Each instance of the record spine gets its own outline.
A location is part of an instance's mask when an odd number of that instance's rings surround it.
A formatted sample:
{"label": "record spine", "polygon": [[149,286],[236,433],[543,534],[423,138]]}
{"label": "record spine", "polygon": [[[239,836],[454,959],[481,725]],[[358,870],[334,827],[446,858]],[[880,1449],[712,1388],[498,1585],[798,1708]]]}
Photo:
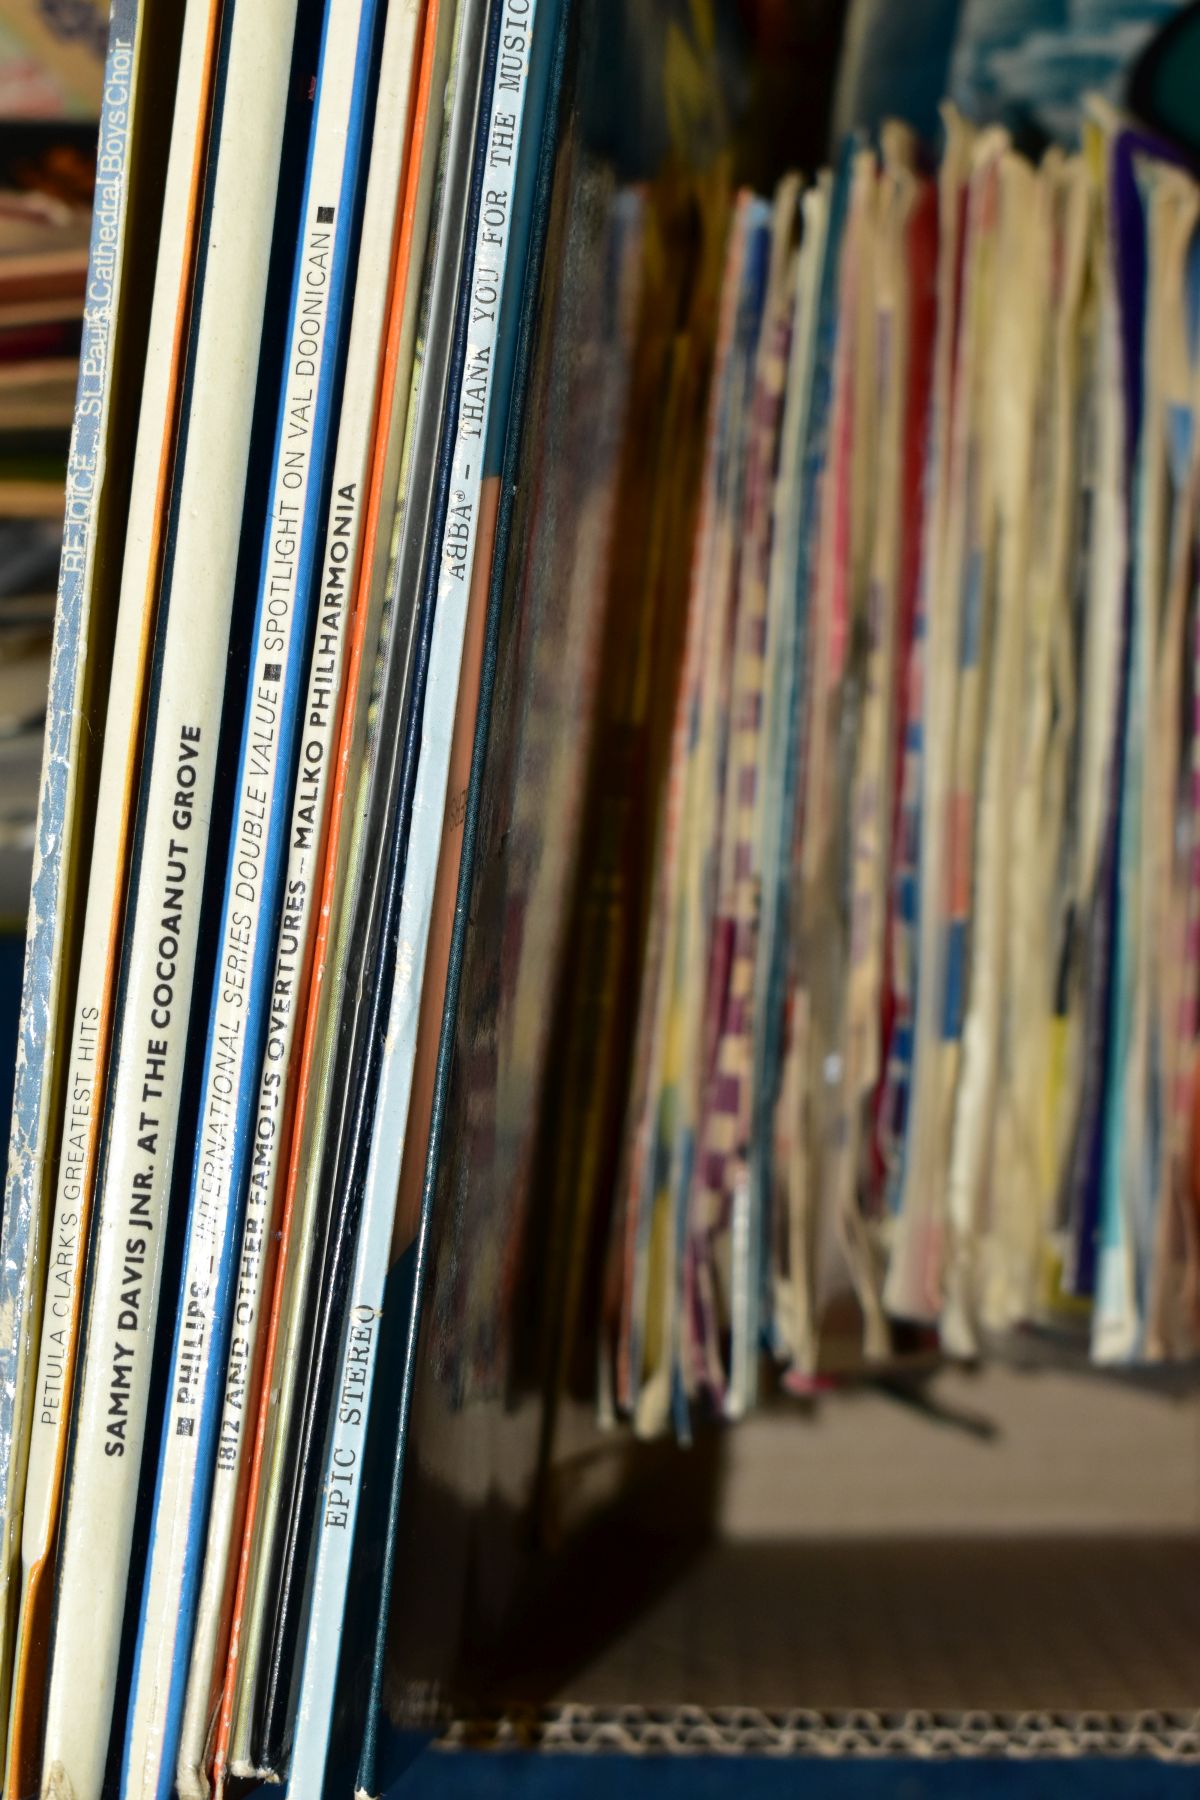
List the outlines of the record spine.
{"label": "record spine", "polygon": [[94,1206],[93,1239],[60,1552],[43,1761],[43,1795],[100,1800],[109,1738],[145,1430],[166,1223],[193,979],[254,401],[289,73],[279,54],[291,41],[297,0],[225,0],[177,459],[168,522],[111,1059]]}
{"label": "record spine", "polygon": [[6,1791],[11,1798],[29,1784],[24,1759],[33,1752],[37,1721],[23,1719],[23,1705],[36,1706],[41,1646],[47,1636],[51,1556],[61,1497],[71,1393],[78,1346],[82,1275],[105,1085],[115,972],[125,897],[126,861],[140,747],[147,670],[161,567],[162,519],[173,459],[180,366],[189,316],[196,216],[206,148],[211,76],[219,0],[190,0],[182,42],[126,535],[98,798],[63,1108],[62,1142],[50,1239],[45,1328],[40,1345],[22,1539],[24,1586],[15,1664]]}
{"label": "record spine", "polygon": [[439,1036],[433,1100],[417,1237],[403,1252],[411,1298],[405,1321],[392,1466],[380,1512],[383,1545],[382,1572],[376,1616],[365,1723],[355,1783],[356,1800],[366,1800],[378,1791],[378,1731],[382,1715],[387,1633],[394,1577],[400,1503],[412,1401],[424,1279],[449,1072],[454,1053],[458,996],[472,890],[481,793],[490,726],[505,578],[525,433],[529,375],[534,350],[557,155],[560,116],[572,21],[572,0],[557,0],[560,9],[530,212],[529,236],[509,392],[509,417],[503,452],[471,772],[465,810],[453,929]]}
{"label": "record spine", "polygon": [[466,320],[459,289],[481,190],[488,58],[494,57],[500,0],[465,0],[457,22],[457,62],[446,136],[436,244],[424,310],[425,332],[405,453],[407,466],[397,546],[388,580],[389,624],[378,689],[378,705],[343,899],[329,1038],[332,1049],[321,1070],[320,1155],[311,1159],[308,1192],[317,1203],[315,1238],[289,1341],[291,1389],[279,1468],[283,1492],[266,1571],[269,1631],[256,1694],[253,1757],[258,1768],[278,1770],[286,1763],[292,1720],[290,1704],[296,1678],[320,1472],[320,1447],[328,1417],[336,1351],[349,1283],[349,1261],[360,1210],[366,1126],[376,1085],[378,1027],[397,949],[394,935],[397,870],[407,835],[433,601],[431,548],[440,541]]}
{"label": "record spine", "polygon": [[398,929],[402,949],[396,970],[341,1357],[341,1381],[324,1461],[325,1476],[317,1522],[316,1557],[292,1751],[289,1791],[294,1800],[320,1800],[329,1748],[356,1519],[362,1489],[367,1427],[416,1047],[415,1039],[445,803],[447,773],[475,548],[499,336],[534,34],[537,28],[538,0],[503,0],[497,65],[487,102],[489,119],[484,184],[469,271],[469,316],[449,486],[450,504],[438,551],[440,563],[411,841]]}
{"label": "record spine", "polygon": [[[226,1363],[238,1287],[239,1227],[254,1155],[266,1140],[253,1132],[265,1047],[285,995],[272,986],[277,921],[289,931],[295,895],[284,891],[291,792],[307,674],[319,684],[321,714],[333,712],[334,689],[322,681],[324,649],[306,666],[312,616],[318,601],[326,501],[336,546],[349,530],[353,489],[329,493],[328,451],[337,423],[346,303],[357,251],[362,157],[372,91],[378,0],[329,0],[324,19],[287,329],[289,356],[280,397],[231,835],[228,851],[217,969],[211,1000],[170,1380],[142,1597],[122,1777],[124,1795],[171,1796],[174,1786],[211,1485],[218,1453]],[[248,1368],[234,1362],[244,1409]]]}
{"label": "record spine", "polygon": [[0,1256],[0,1718],[7,1718],[24,1486],[34,1397],[34,1359],[41,1322],[41,1275],[58,1040],[66,1003],[65,944],[71,855],[79,829],[78,755],[82,725],[95,568],[95,532],[105,484],[117,312],[123,272],[130,165],[130,129],[141,63],[141,0],[114,0],[108,44],[76,405],[68,456],[63,549],[60,562],[34,854]]}
{"label": "record spine", "polygon": [[364,530],[365,496],[378,403],[381,354],[399,221],[398,199],[409,127],[422,8],[413,0],[390,11],[383,48],[337,450],[334,461],[316,634],[310,664],[290,828],[283,902],[271,985],[270,1018],[259,1083],[253,1133],[254,1154],[243,1215],[234,1333],[231,1337],[176,1777],[182,1800],[208,1793],[205,1760],[224,1659],[221,1653],[231,1592],[230,1561],[240,1526],[248,1445],[247,1414],[253,1406],[262,1362],[260,1336],[275,1211],[281,1192],[295,1071],[298,1016],[302,1014],[312,947],[319,873],[325,848],[330,782],[346,669],[347,640],[356,633]]}
{"label": "record spine", "polygon": [[228,1774],[255,1774],[249,1743],[251,1711],[262,1637],[263,1568],[273,1507],[274,1453],[287,1389],[284,1375],[291,1301],[310,1220],[300,1191],[310,1150],[312,1120],[321,1112],[315,1088],[330,1001],[336,930],[352,834],[348,805],[365,755],[371,699],[371,669],[380,634],[390,538],[397,499],[422,285],[417,277],[424,257],[440,149],[434,118],[446,91],[453,10],[448,0],[428,0],[393,287],[390,297],[379,406],[372,446],[362,550],[321,881],[320,902],[307,990],[273,1280],[224,1685],[221,1697],[212,1774],[218,1794]]}

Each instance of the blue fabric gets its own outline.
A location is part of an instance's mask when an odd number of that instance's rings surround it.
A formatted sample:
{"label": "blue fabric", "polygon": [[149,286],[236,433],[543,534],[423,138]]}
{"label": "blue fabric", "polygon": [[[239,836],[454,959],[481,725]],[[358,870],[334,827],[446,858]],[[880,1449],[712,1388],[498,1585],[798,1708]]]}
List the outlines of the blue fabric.
{"label": "blue fabric", "polygon": [[1152,35],[1178,8],[1179,0],[965,0],[950,62],[949,92],[957,105],[972,118],[1017,123],[1028,119],[1052,137],[1072,141],[1079,132],[1083,95],[1095,91],[1118,99],[1128,67]]}
{"label": "blue fabric", "polygon": [[1025,1762],[1013,1760],[940,1762],[723,1757],[444,1753],[416,1736],[398,1736],[389,1747],[391,1755],[383,1765],[387,1800],[547,1800],[565,1794],[573,1800],[643,1800],[772,1800],[779,1795],[800,1800],[1180,1800],[1200,1794],[1200,1770],[1142,1760]]}
{"label": "blue fabric", "polygon": [[929,142],[938,137],[938,107],[946,91],[951,50],[959,20],[960,0],[854,0],[846,29],[844,63],[839,82],[834,137],[859,129],[874,131],[888,119],[899,118],[912,125]]}

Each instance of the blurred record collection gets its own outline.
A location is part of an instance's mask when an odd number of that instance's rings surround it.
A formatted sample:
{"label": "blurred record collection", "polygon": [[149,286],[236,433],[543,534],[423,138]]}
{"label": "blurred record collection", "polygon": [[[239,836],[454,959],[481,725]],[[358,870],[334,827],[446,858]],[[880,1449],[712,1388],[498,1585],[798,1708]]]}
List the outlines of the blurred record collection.
{"label": "blurred record collection", "polygon": [[[1200,190],[1180,155],[1100,93],[1170,6],[1093,6],[1068,55],[1065,5],[988,34],[973,3],[944,66],[939,148],[893,120],[845,141],[828,173],[742,188],[721,7],[537,0],[113,0],[92,181],[72,124],[14,130],[0,170],[0,913],[28,919],[0,1255],[0,1695],[9,1800],[190,1797],[264,1779],[301,1796],[374,1791],[408,1430],[421,1371],[455,1394],[539,1392],[548,1425],[568,1395],[650,1437],[920,1359],[1002,1356],[1015,1340],[1099,1364],[1190,1362],[1200,1341]],[[643,107],[658,120],[653,170],[629,148]],[[85,110],[87,82],[68,58],[57,110]],[[655,38],[653,93],[621,80]]]}

